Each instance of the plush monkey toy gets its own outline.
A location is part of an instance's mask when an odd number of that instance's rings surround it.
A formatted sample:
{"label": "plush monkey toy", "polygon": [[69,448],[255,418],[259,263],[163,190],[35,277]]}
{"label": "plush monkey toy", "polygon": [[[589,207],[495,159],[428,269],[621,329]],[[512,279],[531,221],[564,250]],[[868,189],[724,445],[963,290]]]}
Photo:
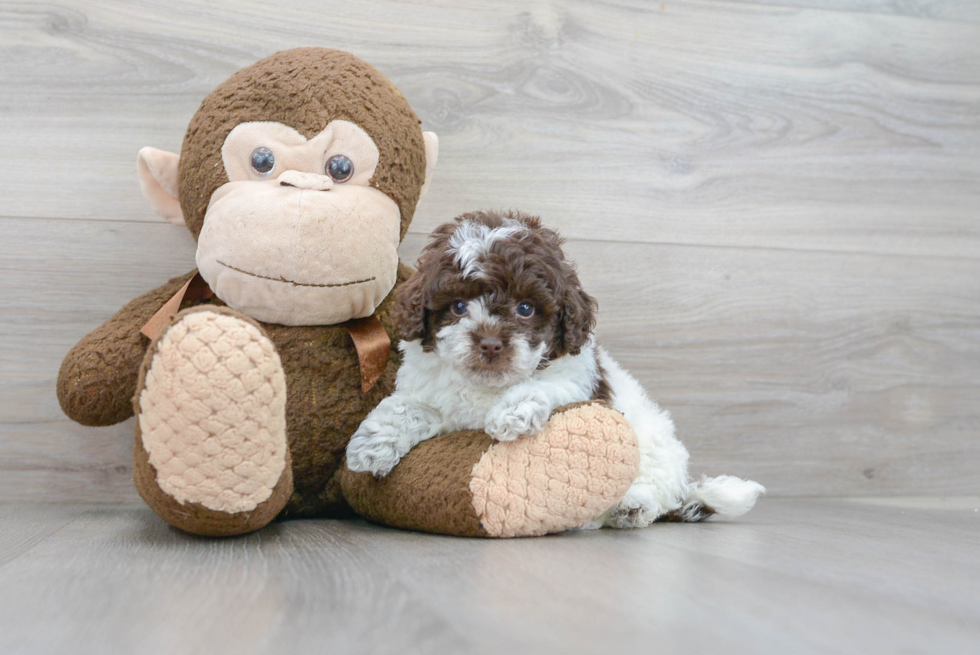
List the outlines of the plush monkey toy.
{"label": "plush monkey toy", "polygon": [[112,425],[135,414],[134,479],[140,495],[160,517],[182,530],[203,535],[235,535],[257,530],[276,518],[350,515],[352,509],[372,520],[396,526],[458,535],[511,536],[543,534],[585,524],[619,499],[635,476],[639,455],[634,436],[620,415],[596,403],[559,409],[542,434],[510,443],[495,443],[484,433],[457,433],[434,439],[414,449],[385,480],[349,472],[343,465],[344,447],[364,416],[393,389],[398,362],[392,313],[392,290],[413,272],[398,261],[397,250],[436,164],[437,138],[420,130],[420,122],[402,95],[379,71],[348,53],[318,47],[280,52],[238,72],[209,95],[190,122],[180,155],[144,147],[136,163],[143,192],[160,215],[189,229],[197,240],[197,269],[135,299],[70,350],[58,378],[58,401],[69,418],[89,426]]}

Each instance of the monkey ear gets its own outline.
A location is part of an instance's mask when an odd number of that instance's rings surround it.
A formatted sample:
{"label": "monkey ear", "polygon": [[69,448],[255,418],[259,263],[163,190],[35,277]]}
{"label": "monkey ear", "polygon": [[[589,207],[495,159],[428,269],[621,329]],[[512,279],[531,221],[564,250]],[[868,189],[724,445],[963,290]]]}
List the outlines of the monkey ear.
{"label": "monkey ear", "polygon": [[157,213],[172,223],[179,225],[185,224],[178,196],[178,169],[179,155],[150,147],[144,147],[139,152],[137,159],[137,170],[142,193]]}
{"label": "monkey ear", "polygon": [[438,159],[439,144],[437,135],[433,132],[423,132],[423,136],[425,148],[426,165],[425,168],[425,180],[420,190],[419,201],[425,196],[431,181],[431,176]]}
{"label": "monkey ear", "polygon": [[395,298],[395,311],[397,315],[401,338],[408,341],[422,339],[423,346],[427,345],[427,332],[423,273],[417,271],[411,278],[397,288]]}

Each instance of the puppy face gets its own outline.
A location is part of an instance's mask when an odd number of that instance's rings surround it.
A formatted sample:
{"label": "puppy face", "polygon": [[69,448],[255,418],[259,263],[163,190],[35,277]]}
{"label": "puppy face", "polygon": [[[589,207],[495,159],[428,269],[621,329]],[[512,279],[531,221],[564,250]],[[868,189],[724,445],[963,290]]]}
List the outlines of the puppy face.
{"label": "puppy face", "polygon": [[537,218],[515,213],[478,212],[464,215],[436,229],[419,259],[419,272],[399,289],[396,300],[401,337],[407,340],[420,339],[424,350],[435,353],[473,381],[485,386],[500,387],[513,385],[525,379],[557,357],[577,354],[588,340],[594,326],[595,301],[584,292],[572,265],[564,259],[559,235],[541,226]]}

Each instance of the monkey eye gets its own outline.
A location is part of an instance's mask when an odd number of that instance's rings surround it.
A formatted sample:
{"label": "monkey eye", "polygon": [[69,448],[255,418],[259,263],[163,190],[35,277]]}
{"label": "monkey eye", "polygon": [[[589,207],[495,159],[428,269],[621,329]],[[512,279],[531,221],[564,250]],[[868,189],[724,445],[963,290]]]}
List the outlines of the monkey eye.
{"label": "monkey eye", "polygon": [[519,316],[523,318],[528,318],[533,315],[535,310],[533,306],[528,301],[523,301],[517,305],[515,312]]}
{"label": "monkey eye", "polygon": [[267,176],[273,169],[275,165],[275,158],[272,150],[266,147],[259,147],[252,151],[251,156],[251,165],[253,170],[260,176]]}
{"label": "monkey eye", "polygon": [[354,170],[353,162],[346,155],[333,155],[327,162],[325,168],[327,173],[335,182],[340,183],[346,182],[353,176]]}
{"label": "monkey eye", "polygon": [[467,302],[463,300],[457,300],[452,303],[451,307],[453,314],[458,316],[462,316],[466,314],[468,310]]}

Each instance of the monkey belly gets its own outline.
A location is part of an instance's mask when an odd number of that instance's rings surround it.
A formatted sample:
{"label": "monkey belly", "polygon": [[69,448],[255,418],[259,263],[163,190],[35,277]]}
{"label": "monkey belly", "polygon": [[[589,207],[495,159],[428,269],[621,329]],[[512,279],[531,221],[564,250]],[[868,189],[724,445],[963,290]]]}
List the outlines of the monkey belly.
{"label": "monkey belly", "polygon": [[[286,380],[286,433],[290,456],[294,490],[280,517],[349,516],[352,512],[341,491],[340,474],[347,442],[366,415],[385,397],[393,391],[400,358],[393,316],[393,289],[374,313],[393,341],[388,363],[377,383],[366,393],[362,392],[359,360],[352,339],[346,330],[336,325],[299,327],[258,322],[279,353]],[[399,262],[396,286],[407,280],[415,271]],[[215,297],[210,304],[225,307],[224,302]]]}
{"label": "monkey belly", "polygon": [[[292,465],[294,491],[281,517],[345,516],[353,513],[341,492],[340,474],[348,441],[367,414],[385,397],[393,392],[400,360],[393,315],[393,289],[374,313],[393,341],[388,363],[381,377],[370,391],[362,393],[359,360],[350,335],[340,326],[318,326],[298,327],[270,324],[261,324],[277,349],[285,372],[287,392],[286,411],[287,435]],[[399,262],[397,279],[399,284],[411,277],[413,270]]]}
{"label": "monkey belly", "polygon": [[[376,385],[367,393],[362,393],[359,361],[349,334],[338,326],[296,327],[262,324],[278,350],[286,376],[287,395],[286,412],[287,437],[293,468],[294,492],[283,512],[284,517],[340,516],[349,514],[350,510],[342,495],[338,475],[348,440],[363,419],[382,399],[393,391],[400,356],[393,348],[386,368]],[[387,330],[391,326],[386,312],[378,316]]]}

